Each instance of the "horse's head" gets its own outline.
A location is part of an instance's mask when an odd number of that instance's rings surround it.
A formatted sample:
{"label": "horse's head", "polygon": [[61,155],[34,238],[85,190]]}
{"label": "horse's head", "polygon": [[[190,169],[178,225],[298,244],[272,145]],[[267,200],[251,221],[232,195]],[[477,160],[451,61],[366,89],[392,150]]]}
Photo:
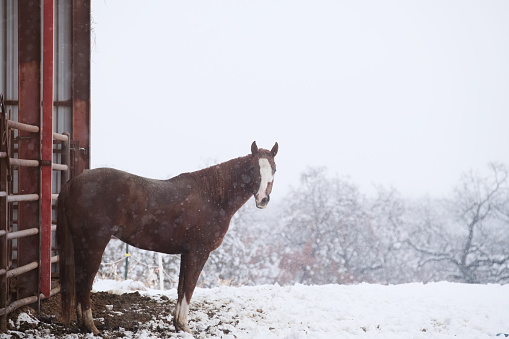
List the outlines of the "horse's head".
{"label": "horse's head", "polygon": [[278,143],[276,142],[272,149],[269,151],[265,149],[259,149],[254,141],[251,146],[252,157],[251,162],[251,177],[253,185],[253,193],[255,198],[256,206],[261,209],[265,208],[267,206],[270,199],[270,194],[272,190],[273,183],[276,170],[276,165],[274,159],[278,151]]}

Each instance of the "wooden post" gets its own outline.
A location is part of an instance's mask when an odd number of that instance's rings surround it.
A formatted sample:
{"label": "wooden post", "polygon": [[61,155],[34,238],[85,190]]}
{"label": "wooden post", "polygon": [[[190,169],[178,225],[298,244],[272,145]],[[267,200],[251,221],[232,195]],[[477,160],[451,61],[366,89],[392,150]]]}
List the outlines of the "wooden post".
{"label": "wooden post", "polygon": [[160,290],[164,290],[164,275],[163,266],[162,253],[158,252],[158,264],[160,288]]}
{"label": "wooden post", "polygon": [[130,254],[129,253],[129,246],[126,242],[126,250],[125,257],[126,255],[125,262],[125,273],[124,277],[126,281],[127,279],[128,274],[129,258]]}

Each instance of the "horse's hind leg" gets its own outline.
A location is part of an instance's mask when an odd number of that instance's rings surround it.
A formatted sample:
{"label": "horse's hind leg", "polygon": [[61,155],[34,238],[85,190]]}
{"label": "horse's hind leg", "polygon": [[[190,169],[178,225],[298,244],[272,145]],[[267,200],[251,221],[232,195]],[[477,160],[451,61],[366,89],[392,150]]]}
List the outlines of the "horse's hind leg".
{"label": "horse's hind leg", "polygon": [[98,238],[90,239],[83,238],[79,239],[80,243],[80,251],[75,250],[75,254],[76,288],[76,292],[78,321],[78,325],[90,331],[95,335],[100,334],[93,321],[90,293],[93,284],[94,278],[99,268],[104,250],[110,238]]}

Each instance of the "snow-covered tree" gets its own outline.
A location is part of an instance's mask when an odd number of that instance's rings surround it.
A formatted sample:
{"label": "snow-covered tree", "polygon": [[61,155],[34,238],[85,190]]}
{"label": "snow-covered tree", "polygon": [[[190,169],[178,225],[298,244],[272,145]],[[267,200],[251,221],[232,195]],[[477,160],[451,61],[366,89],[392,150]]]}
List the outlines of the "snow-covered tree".
{"label": "snow-covered tree", "polygon": [[416,231],[416,236],[409,241],[412,247],[422,255],[422,263],[441,263],[439,272],[448,274],[447,279],[470,283],[483,283],[490,282],[505,283],[509,282],[509,226],[504,214],[509,201],[508,169],[505,165],[497,164],[490,164],[490,175],[485,176],[472,172],[466,173],[457,187],[453,198],[442,202],[442,214],[439,218],[430,218],[425,220],[421,228]]}
{"label": "snow-covered tree", "polygon": [[346,179],[326,177],[324,169],[312,168],[302,174],[301,185],[290,193],[293,199],[285,211],[284,223],[286,248],[281,261],[281,278],[284,283],[293,281],[307,284],[346,283],[365,281],[391,280],[386,277],[389,272],[387,264],[392,259],[391,252],[400,246],[399,233],[402,205],[394,191],[379,191],[379,196],[372,201],[360,193],[358,187]]}
{"label": "snow-covered tree", "polygon": [[[232,285],[287,284],[301,283],[310,284],[372,282],[377,283],[403,283],[407,282],[448,280],[472,283],[509,283],[509,168],[502,164],[491,164],[487,177],[471,171],[465,174],[451,197],[447,199],[426,198],[405,201],[395,189],[378,187],[374,195],[365,197],[350,179],[328,176],[325,168],[310,168],[302,174],[300,184],[292,189],[281,202],[272,202],[267,210],[260,211],[249,201],[234,217],[221,246],[211,254],[199,280],[199,286],[212,287],[224,284]],[[157,253],[130,248],[128,277],[152,284],[156,283]],[[113,239],[106,249],[98,276],[120,279],[124,277],[125,261],[125,244]],[[180,255],[163,255],[166,288],[175,288],[178,281]]]}

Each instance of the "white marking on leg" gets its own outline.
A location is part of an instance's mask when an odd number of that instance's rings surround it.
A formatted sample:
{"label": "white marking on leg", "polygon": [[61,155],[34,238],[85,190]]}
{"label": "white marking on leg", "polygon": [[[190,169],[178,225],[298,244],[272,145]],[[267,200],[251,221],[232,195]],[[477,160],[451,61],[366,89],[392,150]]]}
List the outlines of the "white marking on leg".
{"label": "white marking on leg", "polygon": [[263,199],[268,197],[267,194],[267,187],[274,179],[272,168],[269,162],[266,158],[259,159],[260,173],[261,179],[260,186],[256,195],[256,206],[262,208],[266,207],[266,203],[262,205],[261,203]]}
{"label": "white marking on leg", "polygon": [[177,303],[177,305],[175,315],[177,319],[177,322],[182,325],[187,325],[187,321],[189,309],[189,304],[187,301],[186,296],[184,296],[181,302]]}
{"label": "white marking on leg", "polygon": [[78,324],[81,325],[83,324],[83,318],[82,314],[81,303],[77,303],[76,307],[77,317]]}
{"label": "white marking on leg", "polygon": [[89,330],[95,335],[99,334],[100,333],[96,327],[93,320],[92,312],[91,308],[87,309],[88,310],[83,311],[83,316],[84,324],[88,330]]}

